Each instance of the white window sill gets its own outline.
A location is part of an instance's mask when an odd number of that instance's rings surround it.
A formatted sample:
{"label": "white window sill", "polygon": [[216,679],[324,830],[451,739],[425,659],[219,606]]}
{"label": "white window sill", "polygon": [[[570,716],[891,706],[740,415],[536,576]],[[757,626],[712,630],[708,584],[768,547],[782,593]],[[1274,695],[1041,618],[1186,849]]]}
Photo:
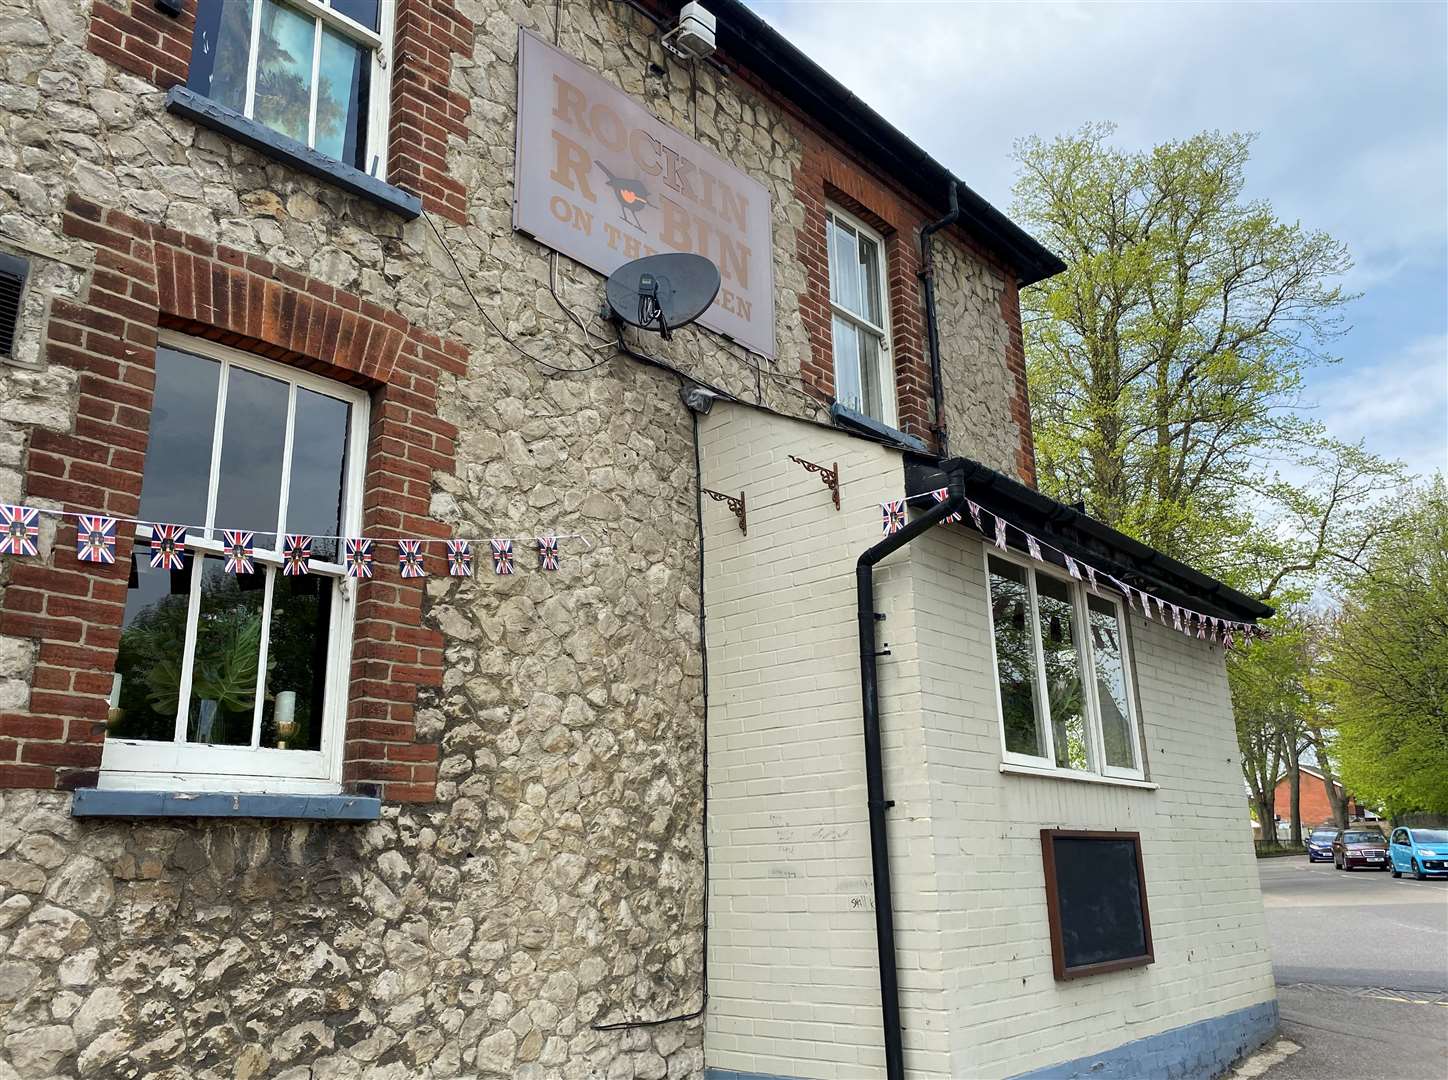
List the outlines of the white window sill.
{"label": "white window sill", "polygon": [[1008,763],[1001,763],[998,770],[1003,774],[1031,776],[1040,778],[1117,786],[1148,790],[1157,790],[1159,786],[1152,782],[1128,778],[1024,766]]}

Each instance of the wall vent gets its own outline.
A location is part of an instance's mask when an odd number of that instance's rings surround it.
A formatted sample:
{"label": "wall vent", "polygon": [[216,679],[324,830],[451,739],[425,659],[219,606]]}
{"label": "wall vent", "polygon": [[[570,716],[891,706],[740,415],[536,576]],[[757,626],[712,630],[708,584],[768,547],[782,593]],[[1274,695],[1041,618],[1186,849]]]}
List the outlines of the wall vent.
{"label": "wall vent", "polygon": [[0,357],[8,358],[12,356],[20,313],[20,306],[29,265],[26,260],[0,252]]}

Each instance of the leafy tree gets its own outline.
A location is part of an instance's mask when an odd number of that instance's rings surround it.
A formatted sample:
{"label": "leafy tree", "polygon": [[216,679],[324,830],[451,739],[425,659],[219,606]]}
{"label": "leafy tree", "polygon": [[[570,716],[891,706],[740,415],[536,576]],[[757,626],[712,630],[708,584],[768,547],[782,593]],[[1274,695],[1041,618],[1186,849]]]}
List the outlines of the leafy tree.
{"label": "leafy tree", "polygon": [[[1306,633],[1303,623],[1288,613],[1272,619],[1269,636],[1250,640],[1228,653],[1227,662],[1243,775],[1262,830],[1263,844],[1275,845],[1275,790],[1285,763],[1294,760],[1301,743],[1308,703],[1304,680]],[[1300,814],[1293,808],[1297,820],[1293,843],[1301,844]]]}
{"label": "leafy tree", "polygon": [[[1269,206],[1242,197],[1251,138],[1240,134],[1205,133],[1136,154],[1110,146],[1111,125],[1095,125],[1056,139],[1019,142],[1015,213],[1066,260],[1069,269],[1021,296],[1041,489],[1155,547],[1268,599],[1333,562],[1351,562],[1361,553],[1365,498],[1395,476],[1394,469],[1358,448],[1337,443],[1293,411],[1308,368],[1329,361],[1320,351],[1340,333],[1343,307],[1351,299],[1335,282],[1352,265],[1345,247],[1329,235],[1277,220]],[[1275,470],[1290,463],[1293,480]]]}
{"label": "leafy tree", "polygon": [[1448,814],[1448,487],[1441,476],[1403,497],[1394,526],[1383,530],[1365,557],[1365,571],[1346,585],[1342,610],[1329,636],[1324,689],[1331,707],[1335,748],[1344,782],[1361,797],[1381,803],[1394,815],[1413,809]]}

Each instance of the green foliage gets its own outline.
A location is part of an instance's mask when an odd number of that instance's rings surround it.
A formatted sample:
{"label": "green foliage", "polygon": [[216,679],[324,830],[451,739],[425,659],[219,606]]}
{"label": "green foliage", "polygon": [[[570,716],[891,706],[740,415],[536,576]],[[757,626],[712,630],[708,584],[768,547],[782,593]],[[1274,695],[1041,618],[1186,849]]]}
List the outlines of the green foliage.
{"label": "green foliage", "polygon": [[1336,732],[1334,744],[1345,784],[1366,801],[1379,803],[1395,814],[1413,810],[1448,813],[1448,487],[1442,476],[1403,497],[1392,525],[1381,533],[1366,556],[1364,572],[1346,585],[1342,610],[1329,636],[1323,687]]}
{"label": "green foliage", "polygon": [[1272,822],[1274,814],[1281,815],[1283,809],[1274,806],[1274,790],[1288,755],[1287,739],[1297,739],[1311,707],[1304,679],[1310,640],[1308,626],[1291,612],[1280,613],[1267,623],[1269,635],[1241,643],[1227,654],[1228,674],[1241,759],[1241,769],[1256,809],[1254,816],[1264,824],[1263,843],[1276,843]]}
{"label": "green foliage", "polygon": [[[1268,204],[1242,198],[1251,137],[1207,132],[1136,154],[1110,146],[1111,126],[1098,124],[1047,142],[1036,137],[1019,143],[1015,213],[1067,261],[1068,271],[1022,293],[1022,303],[1039,479],[1042,489],[1164,552],[1266,598],[1305,584],[1308,575],[1357,552],[1363,524],[1360,501],[1394,477],[1394,469],[1355,447],[1337,443],[1292,411],[1308,368],[1328,361],[1318,350],[1339,333],[1342,308],[1351,298],[1333,282],[1351,267],[1347,249],[1329,235],[1277,220]],[[1287,481],[1274,470],[1290,462],[1296,479]]]}

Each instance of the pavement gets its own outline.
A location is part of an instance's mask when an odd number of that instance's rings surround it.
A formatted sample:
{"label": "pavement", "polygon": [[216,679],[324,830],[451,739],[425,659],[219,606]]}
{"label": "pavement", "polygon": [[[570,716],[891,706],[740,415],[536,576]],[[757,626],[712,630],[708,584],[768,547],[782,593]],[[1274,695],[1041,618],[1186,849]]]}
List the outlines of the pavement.
{"label": "pavement", "polygon": [[1448,1077],[1448,879],[1419,882],[1378,871],[1336,871],[1330,863],[1308,864],[1304,856],[1259,860],[1258,865],[1285,1040],[1301,1047],[1276,1059],[1260,1075],[1273,1080],[1441,1080]]}

